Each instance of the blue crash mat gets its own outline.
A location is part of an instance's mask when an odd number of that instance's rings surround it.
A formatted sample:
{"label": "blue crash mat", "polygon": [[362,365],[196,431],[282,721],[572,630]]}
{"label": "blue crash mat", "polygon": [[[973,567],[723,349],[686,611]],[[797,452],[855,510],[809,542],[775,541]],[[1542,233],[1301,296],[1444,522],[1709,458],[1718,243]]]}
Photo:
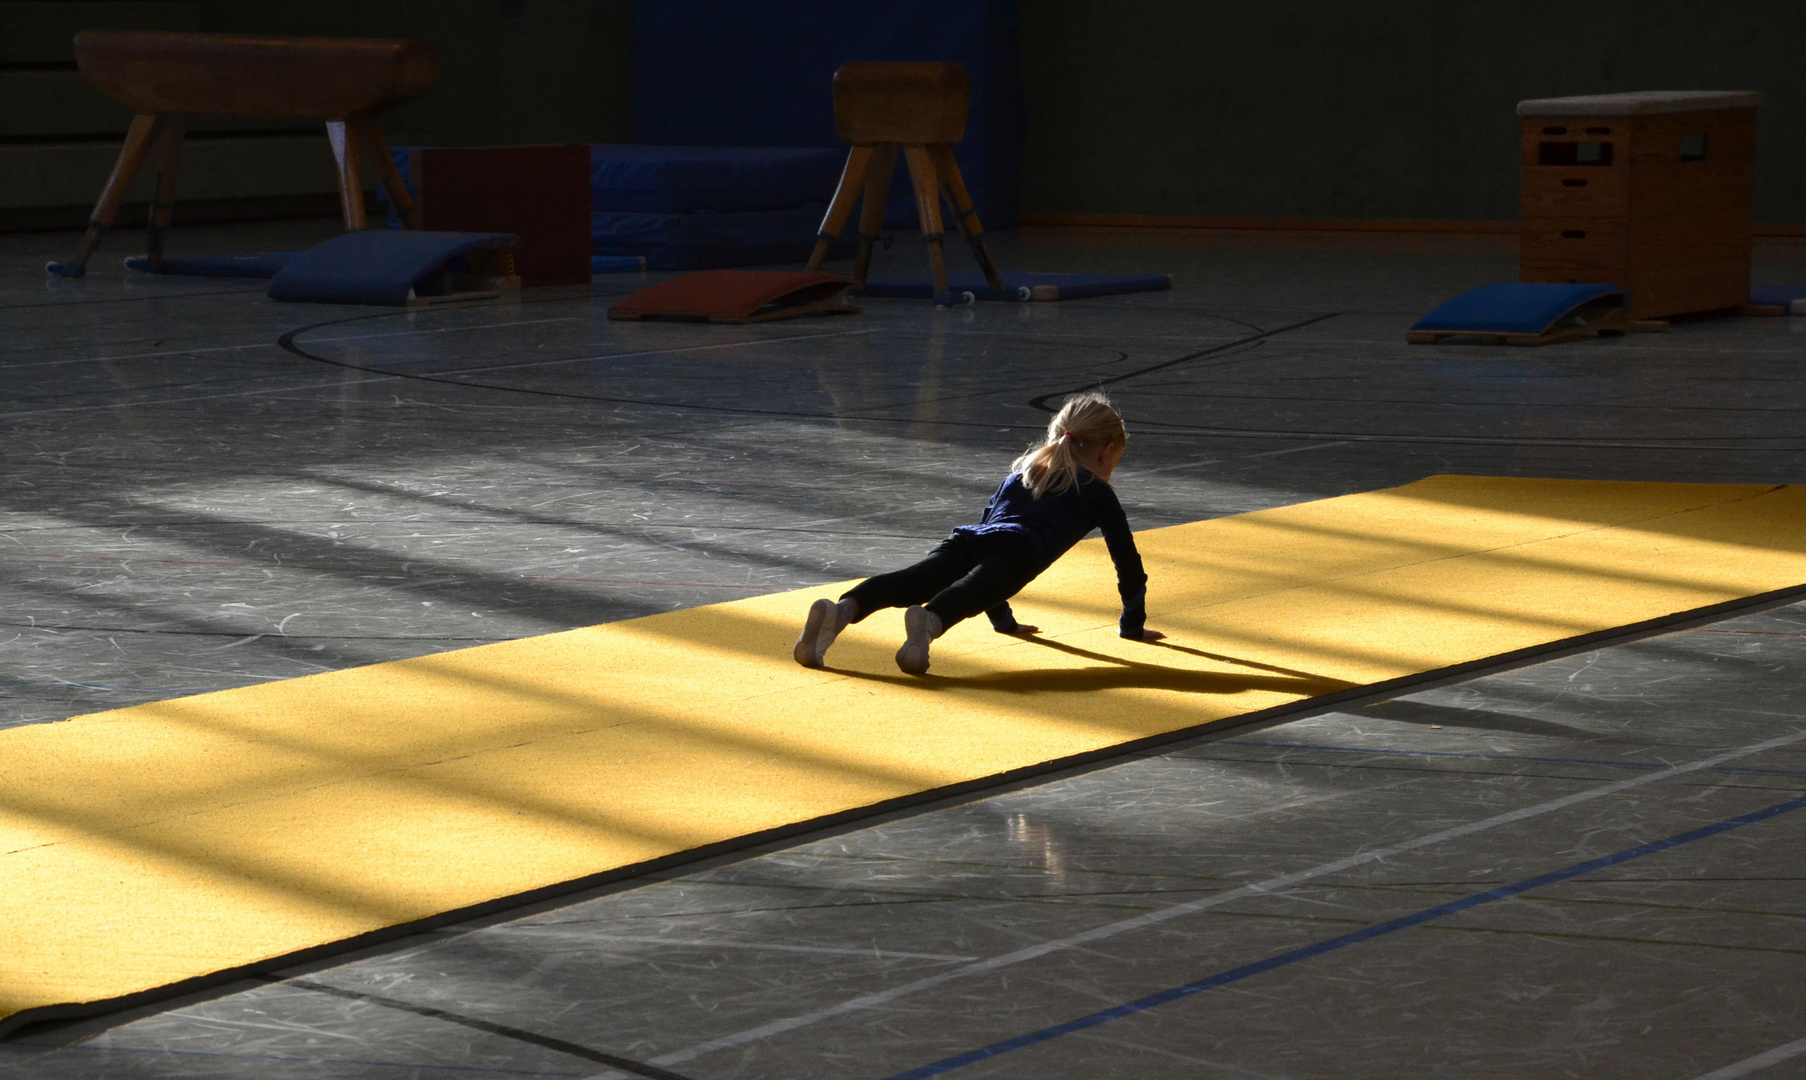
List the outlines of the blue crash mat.
{"label": "blue crash mat", "polygon": [[[1170,275],[1120,275],[1087,273],[1001,272],[1005,288],[1001,292],[991,289],[982,274],[975,270],[949,274],[949,289],[956,295],[969,292],[974,299],[1006,301],[1053,301],[1171,289]],[[932,280],[924,276],[919,278],[869,279],[858,295],[879,298],[929,299],[935,295]]]}
{"label": "blue crash mat", "polygon": [[1583,305],[1615,296],[1622,307],[1625,290],[1617,286],[1605,284],[1512,283],[1486,285],[1470,290],[1443,303],[1415,323],[1409,330],[1450,333],[1543,334],[1559,320]]}
{"label": "blue crash mat", "polygon": [[275,275],[301,252],[290,251],[216,256],[166,256],[157,264],[145,257],[129,257],[123,261],[127,269],[148,273],[179,276],[268,279]]}
{"label": "blue crash mat", "polygon": [[466,233],[377,229],[347,233],[322,243],[294,257],[272,278],[268,293],[272,300],[401,306],[406,305],[412,292],[455,265],[464,254],[501,247],[519,249],[519,238],[509,234]]}

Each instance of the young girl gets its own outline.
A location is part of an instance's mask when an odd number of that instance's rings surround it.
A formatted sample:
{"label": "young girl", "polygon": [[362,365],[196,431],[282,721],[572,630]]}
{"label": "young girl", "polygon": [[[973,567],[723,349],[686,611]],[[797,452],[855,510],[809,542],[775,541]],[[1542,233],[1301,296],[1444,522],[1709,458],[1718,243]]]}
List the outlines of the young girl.
{"label": "young girl", "polygon": [[929,643],[953,624],[984,611],[998,632],[1029,635],[1039,628],[1017,623],[1007,601],[1094,528],[1101,529],[1116,569],[1123,610],[1118,628],[1125,639],[1153,641],[1165,635],[1144,628],[1146,576],[1124,513],[1109,482],[1127,441],[1124,423],[1103,394],[1087,393],[1069,397],[1050,423],[1045,441],[1016,460],[977,525],[959,526],[924,559],[908,568],[866,579],[835,602],[825,598],[814,601],[794,650],[795,660],[806,667],[823,667],[826,651],[844,627],[886,607],[904,607],[906,640],[895,656],[900,670],[921,675],[929,668]]}

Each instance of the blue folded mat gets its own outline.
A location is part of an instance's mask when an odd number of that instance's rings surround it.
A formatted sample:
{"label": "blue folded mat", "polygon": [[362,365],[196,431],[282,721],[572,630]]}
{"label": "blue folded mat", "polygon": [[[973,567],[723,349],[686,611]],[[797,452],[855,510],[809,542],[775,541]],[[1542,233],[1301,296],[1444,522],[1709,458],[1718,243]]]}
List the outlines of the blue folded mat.
{"label": "blue folded mat", "polygon": [[1624,303],[1625,289],[1607,284],[1533,283],[1512,282],[1487,285],[1467,291],[1441,304],[1410,327],[1411,331],[1542,334],[1563,317],[1585,304],[1615,296],[1620,306]]}
{"label": "blue folded mat", "polygon": [[[966,271],[949,274],[949,289],[956,295],[969,292],[975,299],[1009,301],[1053,301],[1171,289],[1170,275],[1120,275],[1091,273],[1001,272],[1005,288],[1001,291],[992,290],[980,271]],[[924,299],[935,297],[933,283],[927,276],[916,278],[882,279],[869,280],[859,292],[862,297]]]}
{"label": "blue folded mat", "polygon": [[371,230],[346,233],[296,255],[273,276],[267,293],[274,300],[404,306],[416,288],[429,289],[433,278],[453,267],[465,254],[502,247],[519,249],[519,238],[508,234],[492,234],[395,230]]}

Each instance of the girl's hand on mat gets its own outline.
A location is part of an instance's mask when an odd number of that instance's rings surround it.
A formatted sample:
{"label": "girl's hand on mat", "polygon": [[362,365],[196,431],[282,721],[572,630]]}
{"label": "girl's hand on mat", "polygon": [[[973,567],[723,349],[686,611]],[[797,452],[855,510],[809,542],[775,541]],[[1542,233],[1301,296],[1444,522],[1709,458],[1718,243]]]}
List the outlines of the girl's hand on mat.
{"label": "girl's hand on mat", "polygon": [[1013,635],[1031,635],[1039,632],[1039,626],[1018,623],[1014,630],[1007,632]]}

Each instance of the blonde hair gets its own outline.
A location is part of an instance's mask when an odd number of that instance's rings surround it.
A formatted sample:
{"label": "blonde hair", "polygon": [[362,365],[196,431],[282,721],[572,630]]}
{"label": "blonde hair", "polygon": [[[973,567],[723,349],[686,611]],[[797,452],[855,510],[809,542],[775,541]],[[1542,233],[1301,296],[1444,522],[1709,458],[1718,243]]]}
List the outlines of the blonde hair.
{"label": "blonde hair", "polygon": [[1078,482],[1079,458],[1099,445],[1121,445],[1126,443],[1127,433],[1121,418],[1103,393],[1090,392],[1069,396],[1051,421],[1044,441],[1021,456],[1012,465],[1012,470],[1021,473],[1025,485],[1036,499],[1050,491],[1057,494],[1068,490]]}

